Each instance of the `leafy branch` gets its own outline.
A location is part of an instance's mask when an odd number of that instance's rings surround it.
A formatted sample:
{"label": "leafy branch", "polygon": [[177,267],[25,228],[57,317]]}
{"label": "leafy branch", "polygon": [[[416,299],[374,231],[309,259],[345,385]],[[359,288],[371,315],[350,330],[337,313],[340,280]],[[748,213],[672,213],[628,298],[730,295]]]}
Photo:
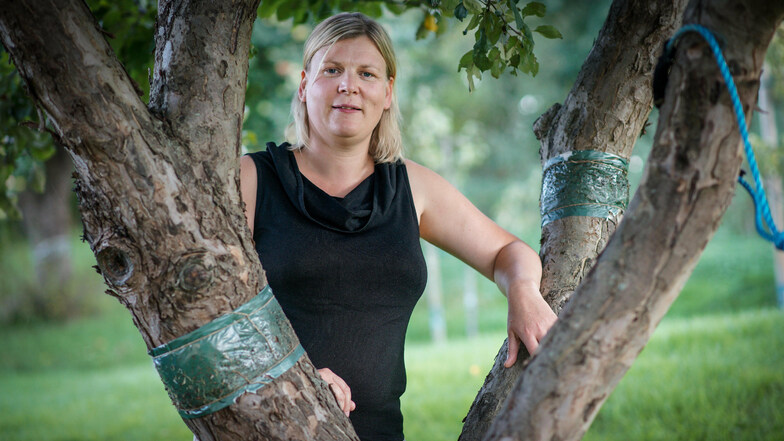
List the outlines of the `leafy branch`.
{"label": "leafy branch", "polygon": [[[459,61],[458,71],[465,69],[470,91],[474,89],[474,78],[481,79],[483,72],[489,71],[494,78],[499,78],[504,71],[516,76],[520,72],[534,76],[538,73],[539,65],[533,51],[534,43],[532,31],[525,20],[529,17],[545,17],[546,6],[539,2],[529,2],[522,9],[518,7],[516,0],[497,1],[489,0],[464,0],[455,5],[454,16],[462,22],[472,14],[464,33],[474,30],[475,42],[473,48],[464,54]],[[560,32],[551,25],[541,25],[532,30],[546,38],[562,38]]]}
{"label": "leafy branch", "polygon": [[464,54],[459,60],[458,71],[465,69],[470,91],[474,89],[474,78],[481,79],[483,72],[489,71],[494,78],[498,78],[505,70],[516,76],[520,72],[534,76],[538,73],[539,65],[533,51],[534,46],[533,31],[549,39],[562,38],[561,33],[552,25],[540,25],[532,30],[526,22],[529,17],[545,17],[547,7],[541,2],[533,1],[520,8],[518,0],[422,0],[414,1],[392,0],[372,1],[350,0],[308,0],[300,2],[293,2],[282,0],[263,0],[258,12],[259,17],[276,16],[278,20],[292,19],[296,23],[321,20],[340,10],[362,12],[372,17],[380,17],[385,9],[397,16],[408,9],[421,9],[423,13],[422,21],[416,34],[417,38],[423,38],[431,33],[440,34],[445,28],[443,21],[453,17],[462,22],[467,20],[468,24],[463,32],[465,36],[472,30],[474,34],[475,43],[472,49]]}

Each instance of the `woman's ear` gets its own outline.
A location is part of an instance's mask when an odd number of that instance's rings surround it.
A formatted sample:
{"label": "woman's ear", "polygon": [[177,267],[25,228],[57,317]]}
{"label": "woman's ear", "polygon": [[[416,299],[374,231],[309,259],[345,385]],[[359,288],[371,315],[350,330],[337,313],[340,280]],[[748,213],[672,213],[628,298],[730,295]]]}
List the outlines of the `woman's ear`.
{"label": "woman's ear", "polygon": [[304,69],[301,73],[301,80],[298,89],[298,96],[301,102],[306,102],[306,93],[307,77],[306,72]]}
{"label": "woman's ear", "polygon": [[384,109],[386,110],[390,108],[391,107],[393,92],[393,87],[395,78],[393,77],[389,77],[387,84],[386,92],[385,103]]}

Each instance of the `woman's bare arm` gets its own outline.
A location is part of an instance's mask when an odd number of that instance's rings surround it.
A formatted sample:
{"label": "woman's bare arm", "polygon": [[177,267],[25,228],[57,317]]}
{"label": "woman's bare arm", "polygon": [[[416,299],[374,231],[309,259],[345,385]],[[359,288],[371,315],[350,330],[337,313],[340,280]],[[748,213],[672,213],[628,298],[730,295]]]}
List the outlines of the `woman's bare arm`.
{"label": "woman's bare arm", "polygon": [[252,234],[254,227],[255,213],[257,190],[257,173],[255,164],[252,158],[245,155],[240,158],[240,166],[241,196],[245,206],[244,211],[248,225]]}
{"label": "woman's bare arm", "polygon": [[509,308],[508,322],[509,352],[505,366],[510,366],[515,363],[520,342],[532,353],[537,349],[538,344],[557,318],[540,294],[539,289],[542,268],[540,259],[534,250],[498,225],[482,213],[450,183],[434,172],[410,160],[406,164],[419,220],[421,237],[464,261],[489,279],[495,281],[499,288],[508,298]]}

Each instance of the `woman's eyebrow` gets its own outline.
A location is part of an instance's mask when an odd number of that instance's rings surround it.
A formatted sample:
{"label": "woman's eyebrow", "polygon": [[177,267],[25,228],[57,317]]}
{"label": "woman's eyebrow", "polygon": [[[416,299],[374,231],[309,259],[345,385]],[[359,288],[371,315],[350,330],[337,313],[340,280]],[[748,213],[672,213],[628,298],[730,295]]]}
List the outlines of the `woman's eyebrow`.
{"label": "woman's eyebrow", "polygon": [[[340,67],[344,67],[344,63],[340,61],[334,59],[326,58],[322,58],[321,65],[329,64],[334,65]],[[378,70],[385,70],[376,64],[368,63],[364,63],[357,66],[362,69],[367,69],[372,68]]]}

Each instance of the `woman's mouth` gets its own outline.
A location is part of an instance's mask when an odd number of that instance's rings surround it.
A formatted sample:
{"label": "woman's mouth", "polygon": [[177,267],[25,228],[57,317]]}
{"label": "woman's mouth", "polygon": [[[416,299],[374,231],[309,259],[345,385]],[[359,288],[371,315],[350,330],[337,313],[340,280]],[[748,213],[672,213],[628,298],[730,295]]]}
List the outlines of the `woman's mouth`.
{"label": "woman's mouth", "polygon": [[359,111],[362,109],[360,108],[355,106],[349,105],[336,105],[331,107],[334,109],[344,111]]}

